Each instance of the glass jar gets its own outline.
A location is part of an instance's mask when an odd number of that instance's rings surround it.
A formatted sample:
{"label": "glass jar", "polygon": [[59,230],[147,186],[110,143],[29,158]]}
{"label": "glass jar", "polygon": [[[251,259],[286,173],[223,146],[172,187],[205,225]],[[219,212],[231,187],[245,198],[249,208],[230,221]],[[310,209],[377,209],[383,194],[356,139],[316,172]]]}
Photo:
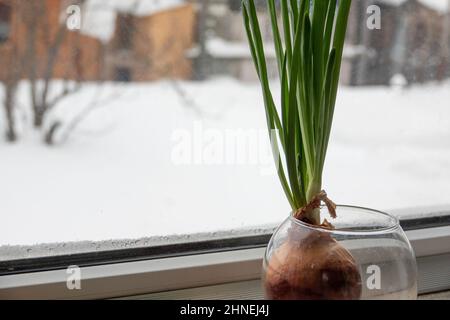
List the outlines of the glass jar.
{"label": "glass jar", "polygon": [[[273,299],[417,299],[417,270],[415,257],[411,246],[396,217],[382,212],[353,206],[337,206],[337,218],[332,220],[333,230],[307,224],[291,216],[286,219],[274,233],[267,247],[263,264],[263,281],[266,298]],[[327,207],[321,207],[321,217],[328,216]]]}

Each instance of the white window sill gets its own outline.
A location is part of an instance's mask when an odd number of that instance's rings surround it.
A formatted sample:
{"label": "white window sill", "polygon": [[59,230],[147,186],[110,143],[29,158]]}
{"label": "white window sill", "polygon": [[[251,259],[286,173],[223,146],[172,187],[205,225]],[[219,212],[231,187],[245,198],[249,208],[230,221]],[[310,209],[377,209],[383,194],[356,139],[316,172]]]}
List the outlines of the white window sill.
{"label": "white window sill", "polygon": [[[195,288],[254,280],[258,280],[260,276],[264,248],[251,249],[212,253],[169,258],[86,267],[81,269],[82,275],[81,290],[68,290],[66,284],[67,275],[65,270],[60,270],[0,276],[0,299],[92,299],[121,297],[172,291],[191,288]],[[407,233],[418,259],[419,269],[419,293],[435,292],[450,289],[450,227],[450,226],[409,231]]]}

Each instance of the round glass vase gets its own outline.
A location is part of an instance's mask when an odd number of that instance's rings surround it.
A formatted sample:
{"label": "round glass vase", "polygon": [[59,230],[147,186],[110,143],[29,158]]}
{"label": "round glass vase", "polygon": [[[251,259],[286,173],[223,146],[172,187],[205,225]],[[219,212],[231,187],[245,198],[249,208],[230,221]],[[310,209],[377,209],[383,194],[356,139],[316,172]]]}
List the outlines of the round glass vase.
{"label": "round glass vase", "polygon": [[[287,300],[336,299],[417,299],[417,270],[415,257],[411,246],[396,217],[382,212],[353,206],[337,206],[337,218],[332,220],[333,230],[307,224],[291,216],[284,221],[274,233],[267,247],[263,263],[263,283],[267,299]],[[321,207],[321,217],[329,217],[327,207]]]}

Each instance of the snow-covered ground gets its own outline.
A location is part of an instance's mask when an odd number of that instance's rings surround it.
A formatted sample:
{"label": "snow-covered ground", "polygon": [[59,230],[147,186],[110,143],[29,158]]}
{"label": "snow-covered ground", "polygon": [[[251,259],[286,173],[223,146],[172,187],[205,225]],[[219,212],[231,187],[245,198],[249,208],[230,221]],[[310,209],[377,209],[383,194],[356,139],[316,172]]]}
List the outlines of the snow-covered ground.
{"label": "snow-covered ground", "polygon": [[[109,102],[92,112],[63,145],[48,147],[41,143],[41,137],[30,129],[23,131],[20,141],[12,146],[0,140],[0,245],[19,245],[90,240],[126,239],[221,231],[276,224],[288,215],[289,209],[276,176],[271,170],[271,158],[265,130],[265,119],[259,86],[255,83],[243,83],[230,79],[217,79],[206,82],[182,82],[178,84],[192,100],[189,104],[177,94],[170,82],[134,85],[107,84],[100,92],[96,85],[88,85],[84,91],[65,100],[51,117],[66,119],[74,116],[95,98]],[[403,91],[386,88],[342,88],[337,102],[334,128],[324,175],[324,187],[335,202],[388,210],[411,207],[450,204],[450,83],[412,87]],[[247,138],[254,142],[249,147],[252,152],[239,158],[233,152],[243,146],[238,144]],[[20,89],[22,104],[26,104],[26,87]]]}

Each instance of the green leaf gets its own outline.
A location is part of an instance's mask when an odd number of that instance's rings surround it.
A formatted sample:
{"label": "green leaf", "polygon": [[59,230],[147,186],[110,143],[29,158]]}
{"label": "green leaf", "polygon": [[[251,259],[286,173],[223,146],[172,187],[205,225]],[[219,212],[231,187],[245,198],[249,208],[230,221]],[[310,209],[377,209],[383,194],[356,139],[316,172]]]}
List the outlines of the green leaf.
{"label": "green leaf", "polygon": [[349,13],[352,1],[350,0],[340,0],[336,24],[334,37],[333,46],[336,50],[336,66],[334,69],[332,88],[332,93],[331,102],[334,107],[336,99],[340,73],[344,44],[347,26]]}
{"label": "green leaf", "polygon": [[283,61],[284,57],[283,48],[280,35],[276,11],[275,0],[268,0],[268,9],[270,14],[272,30],[274,39],[275,53],[276,53],[279,76],[281,80],[282,75]]}
{"label": "green leaf", "polygon": [[244,22],[248,21],[249,27],[245,27],[250,33],[249,40],[253,41],[256,59],[259,71],[259,75],[264,95],[264,99],[266,108],[266,112],[268,119],[268,125],[270,130],[278,129],[279,133],[279,137],[285,150],[284,134],[281,133],[283,130],[279,116],[270,90],[265,56],[263,43],[255,6],[253,0],[248,0],[248,7],[244,5],[243,9],[247,18],[244,17]]}
{"label": "green leaf", "polygon": [[[271,23],[281,88],[281,120],[271,92],[262,37],[255,6],[254,0],[244,0],[243,5],[243,16],[250,49],[261,85],[268,129],[274,158],[277,165],[277,172],[284,191],[293,210],[303,207],[321,190],[323,169],[331,131],[337,92],[346,31],[351,0],[280,0],[283,29],[283,38],[279,30],[275,0],[267,0]],[[321,222],[316,211],[311,213],[312,221]],[[281,151],[283,152],[287,171],[285,171],[281,158]]]}
{"label": "green leaf", "polygon": [[[288,123],[288,136],[286,145],[287,151],[287,165],[292,192],[298,205],[305,203],[305,199],[303,191],[300,186],[301,176],[301,172],[298,171],[298,157],[296,143],[296,133],[297,133],[296,129],[299,121],[297,99],[297,85],[299,69],[299,64],[297,63],[292,65],[288,100],[289,104]],[[300,33],[296,33],[297,35],[294,42],[293,60],[297,62],[300,58],[301,52],[301,42]]]}
{"label": "green leaf", "polygon": [[318,154],[317,162],[318,164],[317,175],[321,176],[323,170],[324,162],[326,155],[326,146],[328,143],[329,132],[328,129],[331,125],[331,120],[333,109],[331,102],[331,89],[335,65],[336,53],[334,49],[330,53],[328,60],[325,78],[325,80],[322,91],[322,102],[321,112],[319,118],[318,123],[320,127],[321,137],[317,146]]}
{"label": "green leaf", "polygon": [[296,2],[299,0],[290,0],[290,9],[292,18],[291,29],[294,35],[297,26],[298,25],[299,13],[298,3]]}
{"label": "green leaf", "polygon": [[323,63],[327,63],[328,56],[330,52],[330,48],[331,46],[333,29],[335,16],[336,8],[337,3],[336,0],[330,0],[328,5],[327,12],[326,21],[325,32],[323,37],[324,49],[324,58]]}
{"label": "green leaf", "polygon": [[285,142],[287,139],[287,137],[289,133],[288,128],[289,96],[289,85],[288,81],[287,64],[287,55],[285,54],[284,56],[282,68],[281,85],[281,96],[282,118],[282,125],[284,129],[285,137]]}
{"label": "green leaf", "polygon": [[325,157],[328,148],[328,144],[331,132],[338,87],[344,46],[346,32],[347,28],[348,18],[351,6],[352,0],[340,0],[339,3],[338,14],[336,20],[335,30],[333,44],[335,51],[336,51],[335,64],[333,71],[333,74],[330,86],[330,94],[329,103],[330,107],[327,124],[325,129],[324,136],[325,141],[324,146],[324,150],[323,152]]}
{"label": "green leaf", "polygon": [[[320,112],[321,105],[320,101],[323,84],[324,74],[324,47],[323,38],[326,16],[328,4],[329,0],[315,0],[313,7],[313,16],[311,29],[312,45],[312,49],[313,61],[312,59],[313,68],[312,75],[314,83],[313,87],[312,106],[313,106],[311,111],[313,119],[313,123],[317,124],[318,119],[318,115]],[[316,140],[319,134],[318,131],[318,125],[313,133]]]}
{"label": "green leaf", "polygon": [[[260,31],[253,0],[249,0],[249,7],[243,2],[243,13],[244,23],[247,35],[252,56],[261,82],[266,112],[266,117],[270,141],[271,143],[272,151],[277,168],[277,173],[286,196],[293,209],[296,208],[289,185],[288,185],[280,154],[277,137],[278,136],[283,144],[284,145],[284,135],[272,96],[269,88],[269,84],[267,76],[267,69],[265,61],[264,51]],[[276,131],[276,135],[272,134]]]}
{"label": "green leaf", "polygon": [[311,27],[308,13],[305,13],[303,20],[303,28],[297,32],[297,36],[301,41],[301,48],[299,48],[301,55],[300,62],[301,60],[302,66],[301,83],[303,99],[299,105],[299,115],[301,127],[302,139],[304,147],[304,153],[306,160],[308,172],[307,171],[308,177],[312,178],[314,165],[314,148],[313,150],[314,142],[314,137],[311,109],[313,90],[312,69],[311,62],[312,58],[311,53]]}
{"label": "green leaf", "polygon": [[[324,30],[325,26],[327,9],[329,0],[315,0],[313,8],[312,31],[312,47],[314,68],[315,80],[316,78],[314,85],[317,90],[317,97],[319,96],[322,84],[322,80],[324,75],[324,66],[323,62],[324,50],[324,42],[323,44],[324,36]],[[325,54],[328,56],[328,53]]]}
{"label": "green leaf", "polygon": [[287,66],[288,78],[289,76],[292,63],[292,50],[291,29],[291,21],[289,13],[289,9],[287,0],[281,0],[281,7],[283,26],[284,36],[285,46],[287,61]]}

